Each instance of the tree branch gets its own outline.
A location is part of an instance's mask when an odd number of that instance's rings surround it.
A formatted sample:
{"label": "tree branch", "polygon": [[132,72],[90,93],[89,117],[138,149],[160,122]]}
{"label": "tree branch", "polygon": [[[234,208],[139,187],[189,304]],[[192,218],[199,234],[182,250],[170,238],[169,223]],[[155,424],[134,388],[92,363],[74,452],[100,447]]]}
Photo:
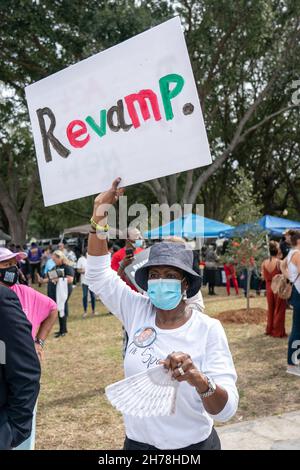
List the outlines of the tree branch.
{"label": "tree branch", "polygon": [[240,138],[239,143],[243,141],[247,135],[264,125],[267,122],[271,120],[275,117],[285,112],[297,107],[299,108],[299,105],[292,105],[282,108],[278,111],[273,113],[262,120],[262,121],[255,125],[249,128],[242,134]]}
{"label": "tree branch", "polygon": [[0,177],[0,204],[8,220],[10,220],[10,217],[13,211],[14,213],[16,210],[14,203],[9,194],[3,180],[1,176]]}
{"label": "tree branch", "polygon": [[36,167],[33,172],[32,177],[31,183],[32,184],[28,185],[28,189],[26,195],[21,212],[21,217],[26,227],[28,219],[31,210],[34,194],[36,190],[36,184],[38,180],[38,173]]}
{"label": "tree branch", "polygon": [[166,177],[162,177],[158,179],[160,180],[159,181],[161,186],[161,196],[163,199],[168,201],[169,199],[169,191],[168,182]]}
{"label": "tree branch", "polygon": [[146,187],[157,197],[157,193],[154,186],[153,187],[152,181],[149,181],[141,183]]}
{"label": "tree branch", "polygon": [[170,205],[171,205],[178,202],[177,197],[178,199],[177,190],[177,186],[178,174],[173,174],[168,177],[169,185],[169,201]]}
{"label": "tree branch", "polygon": [[89,220],[90,216],[90,214],[88,213],[79,212],[79,211],[67,206],[63,208],[65,211],[81,217],[84,219]]}
{"label": "tree branch", "polygon": [[193,177],[194,171],[193,169],[187,171],[185,185],[184,191],[182,199],[182,205],[186,204],[188,200],[188,196],[191,190],[193,183]]}
{"label": "tree branch", "polygon": [[188,199],[190,203],[194,204],[195,201],[200,188],[217,169],[219,169],[224,162],[234,150],[240,142],[242,142],[247,134],[258,128],[271,119],[284,112],[298,105],[293,105],[282,109],[268,116],[256,125],[250,128],[242,134],[244,127],[269,91],[274,82],[278,72],[277,68],[276,71],[270,81],[246,112],[241,120],[229,145],[224,151],[222,155],[218,158],[199,176],[194,184]]}
{"label": "tree branch", "polygon": [[207,78],[205,82],[199,91],[200,98],[202,110],[204,114],[205,106],[205,98],[209,89],[212,85],[212,80],[215,74],[215,70],[220,58],[225,49],[226,44],[236,29],[238,25],[238,21],[234,21],[222,37],[217,46],[216,52],[212,58],[211,65],[208,74]]}

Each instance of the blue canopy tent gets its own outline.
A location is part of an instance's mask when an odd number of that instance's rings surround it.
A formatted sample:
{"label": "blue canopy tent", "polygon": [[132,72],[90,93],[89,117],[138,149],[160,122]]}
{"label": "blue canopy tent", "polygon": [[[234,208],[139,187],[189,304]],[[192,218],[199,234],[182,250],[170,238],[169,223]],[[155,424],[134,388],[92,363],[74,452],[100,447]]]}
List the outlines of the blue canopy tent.
{"label": "blue canopy tent", "polygon": [[225,231],[234,228],[231,226],[221,222],[191,213],[175,220],[169,223],[156,228],[143,234],[145,238],[155,239],[164,238],[170,236],[179,236],[187,238],[194,238],[198,237],[209,238],[215,238],[224,235]]}
{"label": "blue canopy tent", "polygon": [[268,215],[265,215],[258,221],[259,225],[265,230],[279,234],[284,232],[287,229],[300,229],[300,222],[294,221],[288,219],[276,217]]}
{"label": "blue canopy tent", "polygon": [[300,222],[294,221],[288,219],[265,215],[255,223],[243,224],[225,232],[226,237],[241,237],[245,235],[249,230],[264,231],[268,232],[270,234],[274,234],[279,235],[283,233],[287,229],[300,229]]}
{"label": "blue canopy tent", "polygon": [[264,231],[265,230],[260,224],[256,222],[256,223],[243,224],[228,230],[223,234],[226,238],[231,238],[236,237],[236,238],[248,236],[246,235],[250,232],[248,231],[259,233]]}

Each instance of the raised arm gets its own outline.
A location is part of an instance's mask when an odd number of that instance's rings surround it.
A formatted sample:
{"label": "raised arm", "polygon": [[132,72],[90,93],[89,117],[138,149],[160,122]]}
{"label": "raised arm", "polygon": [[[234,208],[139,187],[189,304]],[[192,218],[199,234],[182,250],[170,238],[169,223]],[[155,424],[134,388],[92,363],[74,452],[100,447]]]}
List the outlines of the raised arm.
{"label": "raised arm", "polygon": [[[124,192],[124,189],[118,189],[118,186],[122,178],[117,178],[113,183],[111,189],[103,193],[99,194],[96,198],[94,202],[93,219],[96,224],[103,226],[107,225],[107,217],[109,206],[115,203]],[[88,254],[92,256],[101,256],[106,255],[110,252],[108,250],[107,239],[105,235],[97,234],[96,230],[91,230],[89,235],[88,244]]]}
{"label": "raised arm", "polygon": [[[150,300],[144,296],[133,291],[117,274],[110,266],[110,256],[108,251],[107,238],[105,232],[101,233],[101,229],[97,231],[91,227],[88,242],[88,253],[86,275],[86,281],[90,288],[102,301],[107,308],[119,318],[124,325],[127,331],[129,331],[133,317],[141,305],[150,304]],[[118,188],[120,177],[113,182],[112,188],[108,191],[97,196],[94,203],[93,222],[104,228],[107,223],[107,213],[110,205],[115,203],[125,190]]]}

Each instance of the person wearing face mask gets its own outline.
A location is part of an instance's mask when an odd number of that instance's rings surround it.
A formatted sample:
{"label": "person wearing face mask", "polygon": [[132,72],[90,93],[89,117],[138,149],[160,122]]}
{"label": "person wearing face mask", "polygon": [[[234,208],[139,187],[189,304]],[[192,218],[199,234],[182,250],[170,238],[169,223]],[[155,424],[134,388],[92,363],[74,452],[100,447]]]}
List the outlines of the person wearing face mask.
{"label": "person wearing face mask", "polygon": [[[68,332],[67,327],[67,323],[69,312],[68,302],[73,290],[73,282],[75,273],[71,263],[61,250],[57,250],[53,252],[52,258],[55,264],[53,268],[49,270],[46,278],[38,278],[41,284],[48,283],[48,294],[53,295],[58,306],[59,316],[58,314],[59,324],[59,331],[55,332],[55,337],[58,338],[64,337]],[[49,289],[51,285],[51,291]]]}
{"label": "person wearing face mask", "polygon": [[128,228],[128,237],[126,241],[125,246],[113,254],[111,261],[111,266],[126,283],[132,290],[137,291],[136,287],[130,282],[125,273],[125,268],[131,264],[133,260],[135,255],[143,251],[143,241],[142,236],[139,230],[135,228]]}
{"label": "person wearing face mask", "polygon": [[[17,263],[27,257],[26,253],[20,252],[14,253],[5,248],[0,248],[0,284],[7,287],[16,294],[20,302],[22,309],[31,325],[31,331],[35,346],[36,352],[40,361],[44,359],[44,349],[46,340],[56,320],[58,312],[56,303],[51,299],[41,293],[26,285],[18,283],[18,270]],[[36,407],[35,409],[31,436],[16,450],[33,450],[35,443],[35,427]]]}
{"label": "person wearing face mask", "polygon": [[48,336],[57,318],[57,306],[55,302],[43,294],[26,285],[18,283],[18,279],[19,271],[17,265],[18,261],[25,259],[27,255],[23,252],[14,253],[5,248],[0,248],[0,284],[5,285],[15,292],[19,299],[24,312],[32,326],[32,335],[35,341],[37,353],[40,359],[43,357],[43,347]]}
{"label": "person wearing face mask", "polygon": [[185,244],[170,242],[157,243],[151,247],[148,262],[136,271],[135,280],[139,287],[147,292],[147,296],[135,292],[111,269],[105,232],[107,204],[113,204],[124,191],[118,188],[120,181],[119,177],[113,183],[112,188],[95,199],[91,230],[89,235],[86,280],[90,288],[123,324],[129,336],[129,342],[124,362],[125,376],[128,377],[144,371],[159,364],[163,365],[179,383],[177,394],[175,413],[169,416],[143,418],[124,415],[126,434],[123,450],[220,450],[220,441],[213,426],[214,420],[225,422],[235,414],[238,404],[238,393],[235,383],[237,377],[225,333],[219,321],[191,308],[186,308],[186,300],[200,287],[201,278],[193,269],[193,253]]}

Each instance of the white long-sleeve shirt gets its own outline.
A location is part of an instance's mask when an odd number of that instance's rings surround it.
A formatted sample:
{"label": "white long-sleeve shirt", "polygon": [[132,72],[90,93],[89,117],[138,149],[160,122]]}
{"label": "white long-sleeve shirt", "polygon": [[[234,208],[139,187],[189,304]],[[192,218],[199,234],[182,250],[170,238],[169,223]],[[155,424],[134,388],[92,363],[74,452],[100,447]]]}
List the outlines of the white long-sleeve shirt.
{"label": "white long-sleeve shirt", "polygon": [[[99,297],[109,310],[117,316],[124,326],[129,336],[129,340],[124,365],[126,377],[136,374],[156,365],[174,351],[179,351],[189,354],[197,368],[204,374],[210,377],[228,392],[228,400],[223,410],[217,415],[211,415],[205,410],[200,397],[195,388],[186,382],[180,382],[178,388],[175,414],[170,416],[141,418],[124,415],[126,434],[128,438],[154,446],[159,449],[180,449],[207,439],[212,430],[214,420],[225,422],[235,414],[238,404],[238,394],[235,383],[237,377],[225,333],[220,322],[194,310],[189,320],[179,328],[173,329],[161,329],[156,326],[155,317],[155,310],[149,298],[131,290],[110,266],[110,255],[105,255],[97,257],[88,256],[86,278],[89,288]],[[142,327],[151,327],[155,329],[157,335],[155,341],[147,347],[137,347],[133,342],[133,335]]]}

